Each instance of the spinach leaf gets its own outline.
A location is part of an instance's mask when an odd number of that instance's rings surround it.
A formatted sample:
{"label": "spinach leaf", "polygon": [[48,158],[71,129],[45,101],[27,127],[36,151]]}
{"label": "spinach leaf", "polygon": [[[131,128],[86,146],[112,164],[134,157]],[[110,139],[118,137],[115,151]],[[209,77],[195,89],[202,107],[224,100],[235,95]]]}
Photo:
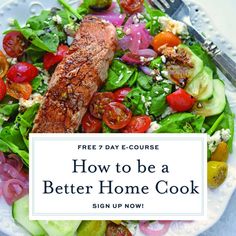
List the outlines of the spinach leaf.
{"label": "spinach leaf", "polygon": [[6,122],[6,118],[8,120],[12,117],[16,115],[18,112],[19,105],[17,104],[0,104],[0,127]]}
{"label": "spinach leaf", "polygon": [[152,77],[151,77],[147,75],[142,72],[139,72],[137,80],[138,85],[143,89],[146,90],[150,90],[152,87],[153,81]]}
{"label": "spinach leaf", "polygon": [[112,64],[109,69],[108,74],[108,78],[105,84],[104,89],[107,91],[112,91],[124,86],[126,84],[133,74],[135,70],[135,68],[131,66],[125,64],[118,60],[113,60]]}
{"label": "spinach leaf", "polygon": [[200,133],[201,131],[202,126],[204,122],[204,117],[190,113],[174,113],[176,114],[172,114],[161,120],[160,123],[161,127],[157,130],[154,132],[159,133]]}
{"label": "spinach leaf", "polygon": [[28,165],[29,160],[28,159],[28,135],[30,131],[32,128],[34,119],[40,104],[36,104],[26,110],[23,114],[18,114],[16,118],[14,123],[12,125],[11,123],[4,127],[0,132],[0,147],[2,151],[12,152],[17,154],[22,158],[26,165]]}
{"label": "spinach leaf", "polygon": [[160,25],[158,21],[158,17],[163,16],[165,16],[165,13],[157,9],[155,9],[146,1],[144,1],[144,5],[146,10],[147,15],[146,13],[145,17],[147,22],[146,24],[146,28],[149,29],[151,35],[155,35],[159,32],[160,28]]}
{"label": "spinach leaf", "polygon": [[[167,94],[171,92],[172,85],[165,83],[161,83],[157,84],[157,83],[152,86],[151,85],[151,90],[149,91],[144,90],[141,86],[138,86],[132,89],[128,94],[125,99],[124,104],[130,109],[131,109],[134,115],[140,115],[147,114],[152,115],[156,117],[162,114],[166,108],[167,106],[166,100],[166,96]],[[167,92],[168,89],[168,93]]]}
{"label": "spinach leaf", "polygon": [[42,94],[40,95],[44,95],[47,90],[48,86],[49,85],[45,84],[44,79],[44,75],[42,74],[40,74],[32,80],[31,84],[33,91]]}
{"label": "spinach leaf", "polygon": [[[79,10],[77,11],[72,7],[64,0],[58,0],[58,3],[62,5],[62,7],[68,11],[80,20],[82,20],[82,17],[80,13],[79,14]],[[85,4],[83,10],[86,9]]]}

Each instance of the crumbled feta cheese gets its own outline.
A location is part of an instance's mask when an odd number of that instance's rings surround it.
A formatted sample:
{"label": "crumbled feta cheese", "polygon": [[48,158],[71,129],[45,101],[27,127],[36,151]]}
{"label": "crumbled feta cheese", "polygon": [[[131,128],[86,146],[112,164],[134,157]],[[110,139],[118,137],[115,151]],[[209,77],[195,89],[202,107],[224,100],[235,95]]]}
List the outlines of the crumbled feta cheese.
{"label": "crumbled feta cheese", "polygon": [[159,81],[163,81],[164,79],[161,75],[157,75],[155,78],[155,80],[159,82]]}
{"label": "crumbled feta cheese", "polygon": [[162,62],[165,64],[166,62],[166,58],[163,54],[161,57]]}
{"label": "crumbled feta cheese", "polygon": [[28,100],[21,98],[19,99],[19,103],[20,107],[19,108],[20,110],[24,110],[25,109],[33,106],[34,104],[38,103],[42,104],[41,103],[43,99],[43,96],[37,93],[33,93],[35,94],[32,94]]}
{"label": "crumbled feta cheese", "polygon": [[18,60],[17,62],[17,58],[13,58],[9,57],[7,58],[7,62],[11,65],[17,64]]}
{"label": "crumbled feta cheese", "polygon": [[161,24],[161,29],[164,31],[168,31],[174,33],[172,34],[186,35],[188,34],[187,25],[182,22],[174,20],[171,18],[167,16],[162,16],[158,18],[158,22]]}
{"label": "crumbled feta cheese", "polygon": [[9,117],[2,114],[0,114],[0,120],[7,121],[8,121]]}
{"label": "crumbled feta cheese", "polygon": [[228,129],[223,129],[216,131],[212,136],[208,135],[207,141],[209,150],[210,150],[212,154],[216,149],[220,142],[225,141],[223,142],[227,142],[230,138],[231,137],[230,130]]}
{"label": "crumbled feta cheese", "polygon": [[69,23],[71,24],[68,24],[64,26],[64,30],[66,33],[68,35],[72,37],[74,37],[75,34],[79,25],[74,23]]}
{"label": "crumbled feta cheese", "polygon": [[58,15],[56,15],[52,17],[52,20],[58,24],[62,24],[62,18]]}
{"label": "crumbled feta cheese", "polygon": [[161,118],[165,118],[167,116],[171,114],[176,113],[176,111],[174,111],[171,107],[167,107],[166,109],[161,116]]}
{"label": "crumbled feta cheese", "polygon": [[144,17],[141,13],[137,13],[137,17],[140,19],[144,19]]}
{"label": "crumbled feta cheese", "polygon": [[151,132],[155,131],[161,127],[161,125],[156,122],[158,121],[155,121],[151,122],[149,129],[145,132],[149,133],[153,133]]}
{"label": "crumbled feta cheese", "polygon": [[170,89],[168,88],[164,88],[164,91],[167,93],[171,92],[170,91]]}
{"label": "crumbled feta cheese", "polygon": [[161,74],[166,78],[168,78],[169,74],[168,71],[164,70],[160,72],[162,73]]}
{"label": "crumbled feta cheese", "polygon": [[135,16],[134,14],[133,18],[133,22],[134,24],[138,24],[139,23],[139,19],[136,14]]}

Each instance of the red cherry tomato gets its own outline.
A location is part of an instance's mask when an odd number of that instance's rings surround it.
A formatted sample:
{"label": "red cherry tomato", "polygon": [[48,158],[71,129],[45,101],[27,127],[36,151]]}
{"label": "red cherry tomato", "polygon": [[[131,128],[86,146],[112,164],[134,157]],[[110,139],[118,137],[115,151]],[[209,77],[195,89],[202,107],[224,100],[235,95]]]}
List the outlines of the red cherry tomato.
{"label": "red cherry tomato", "polygon": [[17,83],[28,82],[32,81],[38,74],[38,70],[36,67],[29,63],[25,62],[20,62],[12,66],[9,70],[7,74],[7,78],[13,82]]}
{"label": "red cherry tomato", "polygon": [[196,101],[197,100],[190,95],[184,90],[180,88],[181,89],[179,89],[171,94],[167,96],[167,101],[170,107],[174,110],[178,112],[182,112],[190,110],[193,106]]}
{"label": "red cherry tomato", "polygon": [[131,120],[128,125],[121,130],[121,132],[126,133],[144,133],[149,129],[151,122],[151,118],[149,116],[143,115],[141,116],[133,116]]}
{"label": "red cherry tomato", "polygon": [[63,59],[66,55],[69,49],[69,47],[65,45],[61,44],[63,45],[59,45],[56,53],[55,54],[53,53],[46,53],[44,56],[43,61],[44,67],[47,71],[48,70],[53,66],[62,61]]}
{"label": "red cherry tomato", "polygon": [[0,101],[4,99],[2,98],[4,98],[6,94],[6,89],[7,91],[6,86],[6,85],[3,80],[3,79],[0,78]]}
{"label": "red cherry tomato", "polygon": [[132,236],[132,235],[128,228],[127,229],[124,225],[120,224],[118,225],[114,223],[109,223],[106,230],[105,235],[106,236]]}
{"label": "red cherry tomato", "polygon": [[130,14],[140,11],[143,5],[144,0],[120,0],[120,5],[123,9],[129,13],[132,13]]}
{"label": "red cherry tomato", "polygon": [[16,99],[24,98],[24,99],[28,100],[32,92],[32,87],[28,82],[22,83],[15,83],[8,80],[6,81],[7,93],[7,94]]}
{"label": "red cherry tomato", "polygon": [[85,133],[99,133],[101,130],[102,126],[102,122],[98,119],[94,118],[88,111],[84,116],[82,120],[82,131]]}
{"label": "red cherry tomato", "polygon": [[104,113],[106,107],[109,103],[114,101],[114,94],[111,92],[97,92],[99,93],[95,93],[90,103],[89,109],[91,114],[95,117],[101,120]]}
{"label": "red cherry tomato", "polygon": [[126,107],[122,104],[117,102],[110,102],[106,107],[105,111],[103,115],[103,120],[109,128],[113,129],[115,130],[124,128],[130,121],[132,116],[132,112]]}
{"label": "red cherry tomato", "polygon": [[27,47],[27,41],[21,33],[16,31],[13,31],[6,34],[3,40],[3,47],[8,56],[15,58],[20,56],[23,55],[24,52]]}
{"label": "red cherry tomato", "polygon": [[119,102],[123,102],[128,93],[131,91],[131,88],[127,88],[129,87],[125,88],[121,88],[115,91],[114,93],[115,101]]}

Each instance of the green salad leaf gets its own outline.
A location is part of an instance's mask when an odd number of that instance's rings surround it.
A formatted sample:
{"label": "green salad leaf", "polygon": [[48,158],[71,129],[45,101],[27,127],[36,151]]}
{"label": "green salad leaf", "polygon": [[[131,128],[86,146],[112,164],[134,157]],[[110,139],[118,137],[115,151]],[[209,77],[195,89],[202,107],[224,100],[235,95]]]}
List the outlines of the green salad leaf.
{"label": "green salad leaf", "polygon": [[36,104],[31,107],[27,109],[23,114],[19,113],[16,118],[14,122],[15,123],[8,123],[0,132],[0,150],[1,150],[5,152],[12,152],[18,154],[22,159],[27,166],[29,162],[28,151],[28,137],[29,133],[32,128],[34,119],[39,107],[39,104]]}
{"label": "green salad leaf", "polygon": [[161,120],[159,123],[161,127],[157,130],[154,132],[159,133],[200,133],[204,122],[204,117],[190,113],[174,113],[176,114],[172,114]]}
{"label": "green salad leaf", "polygon": [[144,4],[146,11],[145,17],[147,22],[146,24],[146,28],[149,29],[151,35],[156,35],[160,30],[160,23],[158,22],[158,18],[161,16],[165,16],[166,14],[160,10],[156,9],[152,7],[151,6],[147,1],[144,1]]}
{"label": "green salad leaf", "polygon": [[149,76],[144,75],[141,71],[138,74],[137,84],[128,94],[125,99],[124,104],[132,111],[134,115],[138,115],[147,114],[152,115],[156,117],[162,114],[165,110],[167,108],[166,97],[172,90],[172,85],[168,83],[163,82],[159,83],[153,82],[153,79]]}
{"label": "green salad leaf", "polygon": [[108,91],[112,91],[122,87],[127,84],[128,84],[129,79],[131,79],[133,74],[135,71],[136,70],[135,67],[129,66],[118,60],[113,60],[112,64],[109,69],[108,74],[108,78],[105,84],[104,89],[104,90]]}

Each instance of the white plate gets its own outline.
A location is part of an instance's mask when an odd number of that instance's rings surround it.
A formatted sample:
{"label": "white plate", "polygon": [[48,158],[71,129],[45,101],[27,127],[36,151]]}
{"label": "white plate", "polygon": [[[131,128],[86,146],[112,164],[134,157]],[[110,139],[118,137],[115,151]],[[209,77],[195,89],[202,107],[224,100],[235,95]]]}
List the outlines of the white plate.
{"label": "white plate", "polygon": [[[194,25],[202,32],[203,32],[216,43],[236,61],[236,33],[231,27],[227,27],[229,22],[236,22],[236,17],[234,11],[236,8],[236,4],[235,0],[229,0],[225,1],[217,0],[197,0],[191,1],[187,0],[188,3],[191,9],[191,14]],[[205,221],[200,221],[188,223],[178,222],[173,222],[166,236],[193,236],[199,234],[212,226],[220,217],[223,213],[236,186],[236,159],[231,155],[229,159],[229,174],[227,179],[221,187],[215,190],[208,190],[208,219]],[[56,0],[1,0],[0,11],[0,33],[7,29],[12,18],[19,20],[23,25],[29,16],[39,13],[43,9],[49,8],[57,5]],[[0,198],[0,234],[1,236],[1,231],[10,236],[24,236],[28,235],[23,229],[15,224],[11,215],[11,208]],[[233,87],[225,80],[227,93],[232,110],[236,113],[236,88]],[[78,4],[78,0],[70,0],[69,3],[74,5]],[[236,142],[234,142],[234,154],[236,151]],[[141,232],[137,232],[136,236],[141,236]],[[2,35],[0,35],[0,42],[2,42]],[[196,2],[201,5],[195,5]],[[225,38],[221,36],[225,34]]]}

